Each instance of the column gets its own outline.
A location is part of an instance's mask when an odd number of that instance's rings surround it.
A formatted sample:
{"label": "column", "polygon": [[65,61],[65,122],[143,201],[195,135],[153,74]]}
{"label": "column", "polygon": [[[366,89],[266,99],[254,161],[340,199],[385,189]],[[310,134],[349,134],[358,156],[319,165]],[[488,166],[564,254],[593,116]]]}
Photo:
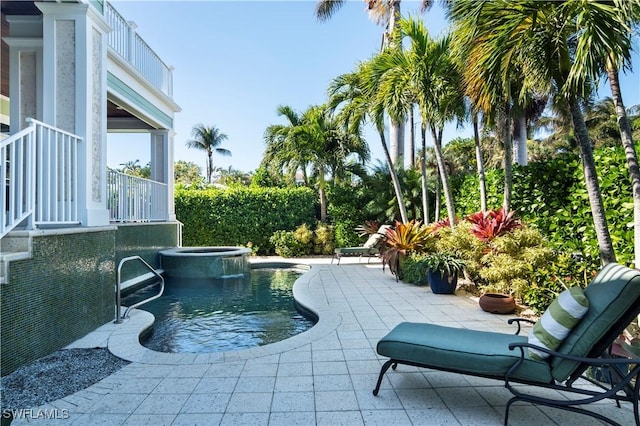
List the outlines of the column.
{"label": "column", "polygon": [[174,194],[174,131],[166,129],[152,131],[150,135],[151,139],[150,148],[151,146],[151,179],[155,181],[165,183],[167,186],[166,198],[167,210],[167,216],[165,220],[176,221],[175,211]]}
{"label": "column", "polygon": [[76,3],[35,3],[43,13],[43,93],[47,94],[43,103],[43,121],[82,137],[84,141],[79,146],[78,155],[79,215],[82,226],[98,226],[110,224],[106,196],[106,72],[107,33],[111,30],[100,14],[88,4]]}
{"label": "column", "polygon": [[10,133],[13,134],[27,127],[26,118],[42,119],[42,48],[43,44],[42,35],[42,17],[26,16],[8,16],[7,20],[10,26],[10,36],[3,39],[9,47],[9,74],[10,86],[9,90],[10,106]]}

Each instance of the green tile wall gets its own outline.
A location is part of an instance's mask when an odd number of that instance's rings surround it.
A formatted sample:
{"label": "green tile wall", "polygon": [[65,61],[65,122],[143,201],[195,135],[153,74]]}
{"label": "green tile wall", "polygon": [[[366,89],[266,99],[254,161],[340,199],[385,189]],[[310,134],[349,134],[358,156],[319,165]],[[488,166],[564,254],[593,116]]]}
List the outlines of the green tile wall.
{"label": "green tile wall", "polygon": [[[178,223],[162,223],[118,226],[118,230],[39,236],[33,238],[33,259],[10,262],[9,267],[9,283],[0,286],[0,344],[1,376],[8,374],[20,366],[47,355],[69,344],[100,326],[114,320],[116,270],[119,260],[126,256],[139,255],[152,266],[159,267],[158,250],[178,246]],[[123,281],[148,271],[131,262],[134,267],[129,270],[123,270]]]}
{"label": "green tile wall", "polygon": [[61,348],[114,318],[115,247],[115,230],[96,232],[39,236],[33,238],[33,259],[10,262],[9,267],[9,283],[0,286],[1,298],[0,322],[1,326],[1,374],[6,375],[20,366]]}
{"label": "green tile wall", "polygon": [[[159,223],[155,224],[123,225],[119,226],[116,235],[116,267],[122,258],[136,255],[141,257],[154,268],[160,268],[160,257],[158,252],[165,249],[178,246],[178,223]],[[124,281],[149,272],[145,267],[138,262],[132,261],[124,264],[122,271],[122,280]]]}

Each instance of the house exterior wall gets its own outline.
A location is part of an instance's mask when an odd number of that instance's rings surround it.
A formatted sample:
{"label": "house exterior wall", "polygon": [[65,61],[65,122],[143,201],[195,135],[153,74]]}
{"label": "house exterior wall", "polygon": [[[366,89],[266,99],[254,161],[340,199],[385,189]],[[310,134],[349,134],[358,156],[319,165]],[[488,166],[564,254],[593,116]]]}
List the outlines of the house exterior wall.
{"label": "house exterior wall", "polygon": [[[1,332],[0,342],[1,376],[8,374],[19,367],[64,347],[104,324],[114,320],[116,269],[119,262],[123,257],[138,255],[155,268],[160,268],[159,251],[179,245],[179,222],[151,224],[136,224],[87,229],[48,231],[34,231],[32,242],[32,259],[10,262],[8,283],[1,286],[0,316]],[[150,272],[132,261],[122,278],[126,280]]]}
{"label": "house exterior wall", "polygon": [[10,262],[9,267],[9,282],[0,288],[2,293],[0,317],[2,329],[1,338],[1,374],[6,375],[22,365],[60,349],[114,318],[115,306],[114,290],[115,274],[115,226],[92,232],[72,233],[44,233],[34,236],[32,242],[32,259]]}

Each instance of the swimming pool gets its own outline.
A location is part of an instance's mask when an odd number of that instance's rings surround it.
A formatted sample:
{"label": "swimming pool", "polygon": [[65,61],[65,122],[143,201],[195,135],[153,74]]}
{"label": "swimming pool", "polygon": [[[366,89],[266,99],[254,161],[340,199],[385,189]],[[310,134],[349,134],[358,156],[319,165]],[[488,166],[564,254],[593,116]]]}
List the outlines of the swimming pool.
{"label": "swimming pool", "polygon": [[[295,309],[292,293],[293,282],[304,272],[290,268],[259,268],[252,270],[247,276],[221,279],[167,279],[164,296],[141,307],[154,315],[156,320],[151,330],[141,337],[141,343],[147,348],[161,352],[190,353],[200,353],[230,351],[260,346],[286,339],[307,330],[315,324]],[[144,296],[145,291],[153,293],[154,288],[146,288],[124,298],[123,304]]]}

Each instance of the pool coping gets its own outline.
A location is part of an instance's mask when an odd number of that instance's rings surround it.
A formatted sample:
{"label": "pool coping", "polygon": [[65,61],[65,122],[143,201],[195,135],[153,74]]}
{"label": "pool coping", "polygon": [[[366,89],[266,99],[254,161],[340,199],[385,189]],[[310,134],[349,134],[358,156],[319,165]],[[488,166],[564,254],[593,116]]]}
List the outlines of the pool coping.
{"label": "pool coping", "polygon": [[302,269],[308,269],[295,282],[293,286],[293,298],[305,310],[312,312],[318,319],[315,325],[308,330],[284,340],[266,345],[241,350],[205,353],[169,353],[154,351],[143,346],[140,342],[140,335],[154,325],[155,317],[150,313],[145,311],[143,307],[131,310],[128,317],[119,324],[112,323],[104,325],[96,331],[99,336],[102,332],[107,339],[106,346],[112,354],[128,361],[145,364],[168,365],[204,364],[242,360],[273,355],[301,347],[324,337],[338,328],[342,321],[342,315],[329,307],[323,289],[313,288],[310,283],[320,272],[320,268],[307,264],[296,262],[251,261],[251,266],[258,265],[263,268],[287,266]]}

